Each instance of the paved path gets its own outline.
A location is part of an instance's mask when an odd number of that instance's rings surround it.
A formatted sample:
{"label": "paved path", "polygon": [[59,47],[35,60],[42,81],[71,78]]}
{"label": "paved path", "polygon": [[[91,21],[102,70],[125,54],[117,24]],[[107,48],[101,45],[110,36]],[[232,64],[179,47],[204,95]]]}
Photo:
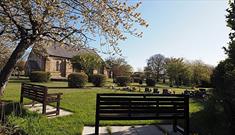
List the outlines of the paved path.
{"label": "paved path", "polygon": [[[176,132],[173,131],[173,129],[172,125],[167,125],[163,124],[165,125],[163,125],[161,124],[157,126],[167,132],[168,135],[180,135],[180,133]],[[178,128],[179,128],[183,130],[182,128],[178,126]]]}
{"label": "paved path", "polygon": [[[108,128],[112,130],[111,131],[112,135],[166,135],[166,133],[168,133],[167,135],[180,135],[182,134],[173,132],[173,130],[172,125],[157,125],[159,126],[151,125],[139,125],[137,126],[116,126],[104,127],[100,127],[99,130],[100,135],[109,135],[108,132]],[[95,128],[90,126],[85,126],[83,130],[83,131],[82,135],[93,135],[95,131]],[[165,131],[167,132],[163,132],[164,131]]]}
{"label": "paved path", "polygon": [[[104,127],[100,127],[99,129],[100,135],[109,135],[107,131],[108,128],[110,128],[112,133],[112,135],[165,135],[154,125],[142,125],[138,126],[118,126]],[[94,134],[95,130],[95,128],[93,127],[89,127],[85,126],[83,130],[83,134],[81,135],[90,135]]]}
{"label": "paved path", "polygon": [[[25,107],[31,111],[36,112],[41,114],[42,112],[42,104],[38,103],[33,106],[31,104],[29,105],[24,105]],[[74,113],[61,109],[60,110],[60,114],[58,115],[53,114],[47,115],[48,118],[52,118],[65,116],[73,114]],[[46,111],[48,112],[56,110],[56,108],[52,106],[48,105],[47,104]]]}

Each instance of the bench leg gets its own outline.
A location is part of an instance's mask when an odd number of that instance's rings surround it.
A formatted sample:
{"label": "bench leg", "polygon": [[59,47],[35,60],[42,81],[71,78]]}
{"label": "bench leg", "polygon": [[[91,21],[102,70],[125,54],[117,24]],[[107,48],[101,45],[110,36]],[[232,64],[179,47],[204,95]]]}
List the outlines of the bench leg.
{"label": "bench leg", "polygon": [[21,96],[20,99],[20,104],[24,105],[23,104],[23,96]]}
{"label": "bench leg", "polygon": [[185,124],[184,135],[189,135],[189,120],[188,118],[185,122]]}
{"label": "bench leg", "polygon": [[173,122],[173,131],[176,132],[177,132],[177,119],[174,119]]}
{"label": "bench leg", "polygon": [[96,119],[95,126],[95,135],[99,135],[99,121],[100,120]]}
{"label": "bench leg", "polygon": [[22,108],[24,107],[23,102],[23,96],[21,96],[20,99],[20,107],[19,105],[20,109],[20,114],[22,114]]}
{"label": "bench leg", "polygon": [[32,107],[34,107],[35,103],[34,99],[33,101],[32,99]]}
{"label": "bench leg", "polygon": [[42,114],[46,114],[46,103],[41,103],[43,104],[42,113]]}
{"label": "bench leg", "polygon": [[59,115],[60,111],[60,101],[57,101],[56,111],[56,115]]}

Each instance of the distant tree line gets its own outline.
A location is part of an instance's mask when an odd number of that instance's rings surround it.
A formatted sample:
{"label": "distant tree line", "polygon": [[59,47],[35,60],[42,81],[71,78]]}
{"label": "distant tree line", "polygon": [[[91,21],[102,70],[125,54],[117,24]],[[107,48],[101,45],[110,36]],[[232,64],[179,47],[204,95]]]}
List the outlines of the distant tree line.
{"label": "distant tree line", "polygon": [[166,79],[170,86],[174,86],[174,85],[178,87],[182,85],[191,86],[198,86],[209,87],[211,84],[210,80],[213,70],[214,67],[210,65],[206,64],[200,60],[190,61],[187,60],[182,58],[173,58],[175,57],[167,58],[161,54],[156,54],[152,56],[147,60],[147,65],[144,69],[145,77],[148,78],[153,78],[158,82],[162,81],[162,83],[166,83]]}
{"label": "distant tree line", "polygon": [[203,61],[199,60],[190,61],[183,58],[176,58],[172,57],[168,58],[161,54],[156,54],[152,56],[147,60],[147,65],[148,66],[144,67],[144,72],[133,72],[133,69],[124,58],[120,58],[110,57],[105,60],[105,63],[111,72],[110,73],[110,77],[114,78],[114,79],[119,76],[127,76],[131,77],[131,82],[136,82],[142,84],[144,80],[151,78],[152,79],[159,83],[168,83],[171,87],[176,86],[178,87],[184,85],[184,86],[199,87],[211,87],[211,76],[215,67],[212,66],[204,63]]}

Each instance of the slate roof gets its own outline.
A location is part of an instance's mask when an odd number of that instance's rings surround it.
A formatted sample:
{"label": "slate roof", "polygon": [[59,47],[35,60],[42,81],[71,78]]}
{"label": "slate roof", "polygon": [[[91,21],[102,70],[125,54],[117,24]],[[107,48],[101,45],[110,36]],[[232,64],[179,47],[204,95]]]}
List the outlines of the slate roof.
{"label": "slate roof", "polygon": [[93,53],[98,55],[94,50],[87,48],[75,48],[63,47],[59,45],[52,45],[47,48],[47,52],[49,56],[61,57],[66,58],[72,58],[72,57],[81,53]]}

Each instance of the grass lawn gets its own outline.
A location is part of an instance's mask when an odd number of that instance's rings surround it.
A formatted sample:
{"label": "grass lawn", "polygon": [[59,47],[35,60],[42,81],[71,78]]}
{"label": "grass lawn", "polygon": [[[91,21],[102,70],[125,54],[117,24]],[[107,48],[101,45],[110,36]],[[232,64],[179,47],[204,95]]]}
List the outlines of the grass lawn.
{"label": "grass lawn", "polygon": [[[94,125],[95,121],[95,102],[97,93],[115,93],[126,92],[124,91],[120,91],[103,88],[99,88],[89,87],[90,88],[78,89],[70,89],[66,88],[60,89],[50,89],[50,92],[63,92],[63,98],[61,102],[61,107],[67,110],[74,112],[73,115],[57,118],[52,119],[48,119],[44,116],[33,113],[29,113],[29,112],[25,115],[21,117],[10,117],[10,121],[20,126],[24,130],[28,133],[36,135],[38,134],[43,135],[55,134],[58,135],[68,134],[73,135],[77,135],[81,134],[84,125]],[[24,82],[29,80],[11,80],[6,88],[5,93],[3,99],[8,100],[19,101],[20,96],[20,82],[24,81]],[[152,124],[158,121],[109,121],[105,123],[101,121],[101,125],[125,125],[148,124]],[[64,82],[50,82],[46,83],[36,83],[38,84],[45,85],[51,87],[66,87],[68,83]],[[196,112],[202,109],[201,103],[194,101],[190,101],[190,112]],[[180,92],[183,90],[179,88],[177,91]],[[28,100],[25,101],[28,102]]]}

